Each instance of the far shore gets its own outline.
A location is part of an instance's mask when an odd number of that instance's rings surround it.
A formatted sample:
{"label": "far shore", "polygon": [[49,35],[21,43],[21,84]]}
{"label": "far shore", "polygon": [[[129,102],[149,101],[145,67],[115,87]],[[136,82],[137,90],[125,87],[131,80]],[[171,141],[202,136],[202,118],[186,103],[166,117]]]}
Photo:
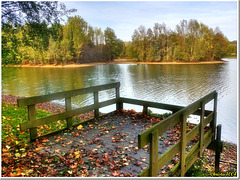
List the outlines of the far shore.
{"label": "far shore", "polygon": [[191,62],[185,62],[181,61],[171,62],[151,62],[145,61],[147,62],[141,62],[130,60],[121,59],[117,59],[111,62],[94,62],[90,63],[76,64],[67,64],[63,65],[47,64],[42,64],[44,65],[39,64],[35,65],[31,64],[19,65],[15,65],[15,67],[33,67],[50,68],[75,68],[80,67],[95,66],[99,65],[114,64],[163,64],[161,65],[168,64],[175,64],[173,65],[180,64],[215,64],[224,63],[228,62],[223,60],[215,61],[209,61]]}

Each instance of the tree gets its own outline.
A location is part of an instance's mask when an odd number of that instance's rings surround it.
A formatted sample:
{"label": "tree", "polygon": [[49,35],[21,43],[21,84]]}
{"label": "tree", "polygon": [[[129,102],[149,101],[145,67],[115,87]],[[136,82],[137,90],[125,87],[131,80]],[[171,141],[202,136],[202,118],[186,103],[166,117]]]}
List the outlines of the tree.
{"label": "tree", "polygon": [[57,1],[2,1],[1,7],[2,9],[2,24],[11,23],[14,25],[18,25],[20,24],[22,25],[31,22],[39,23],[44,21],[48,23],[53,23],[60,22],[61,19],[62,21],[62,16],[66,16],[71,13],[76,11],[76,9],[73,9],[67,10],[65,5],[62,3],[59,4]]}
{"label": "tree", "polygon": [[[16,64],[23,61],[25,57],[26,58],[33,59],[34,63],[44,63],[45,59],[45,54],[48,48],[49,42],[49,33],[48,25],[61,21],[63,16],[66,16],[70,13],[76,11],[75,9],[66,10],[65,4],[51,1],[3,1],[1,5],[2,9],[2,38],[4,39],[2,42],[2,64]],[[22,32],[23,36],[16,36],[18,32]],[[56,38],[56,36],[53,37]]]}
{"label": "tree", "polygon": [[69,18],[66,25],[64,27],[64,32],[63,39],[67,39],[67,40],[70,44],[70,48],[69,50],[72,58],[73,57],[75,61],[76,62],[80,62],[80,59],[81,49],[84,44],[88,44],[89,43],[88,36],[88,25],[86,21],[82,18],[79,16],[75,16]]}
{"label": "tree", "polygon": [[123,49],[124,43],[122,40],[118,39],[116,35],[115,34],[114,30],[108,27],[107,27],[104,32],[105,41],[106,47],[107,45],[109,56],[108,54],[108,59],[111,60],[112,60],[118,57],[121,53]]}

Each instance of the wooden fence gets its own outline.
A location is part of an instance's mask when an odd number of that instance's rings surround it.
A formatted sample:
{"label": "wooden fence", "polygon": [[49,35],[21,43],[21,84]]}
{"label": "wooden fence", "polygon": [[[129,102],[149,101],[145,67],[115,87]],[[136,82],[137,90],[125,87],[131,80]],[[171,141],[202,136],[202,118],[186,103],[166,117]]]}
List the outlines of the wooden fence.
{"label": "wooden fence", "polygon": [[[37,126],[47,124],[62,119],[66,119],[68,128],[72,126],[72,117],[82,113],[88,112],[94,110],[95,118],[99,117],[99,108],[114,104],[116,104],[116,109],[123,109],[123,103],[135,104],[143,106],[143,112],[147,114],[149,107],[172,111],[174,113],[164,120],[156,124],[138,135],[138,147],[141,148],[150,143],[150,165],[138,175],[142,177],[153,176],[157,176],[160,169],[172,159],[176,154],[180,152],[180,162],[173,167],[169,175],[169,176],[178,175],[184,176],[185,173],[203,152],[206,147],[210,148],[216,151],[218,155],[222,148],[222,143],[215,140],[216,119],[217,113],[217,92],[214,91],[186,107],[140,100],[120,97],[120,90],[119,92],[120,82],[74,90],[56,93],[47,95],[18,99],[18,106],[20,107],[27,106],[28,110],[28,122],[22,123],[20,126],[21,130],[30,129],[30,139],[33,140],[37,138]],[[43,102],[65,98],[65,104],[66,110],[65,112],[53,115],[40,119],[36,119],[36,115],[35,104]],[[158,150],[159,136],[160,136],[169,129],[179,123],[181,121],[181,139],[168,149],[165,153],[158,157]],[[93,93],[94,99],[94,103],[95,104],[72,110],[71,97],[84,94]],[[115,88],[116,98],[102,102],[99,102],[98,91]],[[191,130],[190,132],[186,133],[187,122],[186,124],[187,117],[191,114],[200,115],[200,123]],[[190,150],[186,155],[186,144],[193,139],[197,135],[199,135],[199,140]],[[213,111],[205,110],[205,104],[214,99]],[[204,135],[204,128],[210,123],[210,128]],[[220,162],[216,158],[215,161]]]}
{"label": "wooden fence", "polygon": [[[140,177],[157,176],[161,168],[171,160],[176,154],[180,152],[180,161],[170,172],[169,176],[179,175],[184,176],[186,172],[196,160],[210,144],[212,142],[211,150],[212,149],[220,152],[222,146],[221,142],[216,143],[215,138],[216,121],[217,109],[217,93],[218,92],[214,91],[186,107],[183,108],[174,106],[162,106],[162,104],[153,103],[149,103],[133,100],[127,100],[122,98],[123,102],[126,102],[134,104],[143,105],[145,113],[147,111],[147,107],[152,107],[177,111],[170,116],[164,120],[156,124],[150,128],[144,131],[138,135],[138,147],[141,148],[150,143],[150,165],[139,174]],[[169,129],[179,123],[181,121],[181,139],[168,149],[165,153],[158,157],[158,150],[159,136],[160,136]],[[191,114],[200,114],[200,123],[191,130],[190,132],[186,133],[186,129],[187,123],[186,124],[187,117]],[[190,150],[186,155],[186,145],[199,133],[199,140]],[[213,111],[206,111],[205,106],[210,100],[214,100],[214,104]],[[210,123],[210,128],[204,135],[204,128]]]}
{"label": "wooden fence", "polygon": [[[96,119],[99,115],[99,108],[114,104],[117,104],[117,108],[119,108],[118,99],[120,97],[119,92],[120,83],[118,81],[117,83],[113,83],[109,84],[74,90],[62,92],[46,95],[32,97],[19,99],[17,101],[18,107],[22,107],[27,106],[28,112],[28,122],[23,122],[25,123],[20,124],[20,129],[23,130],[30,129],[30,140],[32,141],[38,138],[37,133],[37,127],[43,125],[60,120],[62,120],[66,119],[67,123],[67,128],[71,127],[72,125],[72,117],[77,115],[80,114],[94,110],[94,114]],[[46,117],[38,119],[36,119],[36,111],[35,106],[37,103],[41,103],[59,99],[63,99],[64,97],[65,101],[65,107],[66,111],[62,113],[56,114]],[[93,93],[94,99],[94,104],[80,108],[79,108],[72,110],[72,108],[71,97],[80,95],[84,94],[88,94],[86,93]],[[99,102],[98,92],[101,91],[111,89],[115,87],[116,94],[116,98],[102,102]]]}

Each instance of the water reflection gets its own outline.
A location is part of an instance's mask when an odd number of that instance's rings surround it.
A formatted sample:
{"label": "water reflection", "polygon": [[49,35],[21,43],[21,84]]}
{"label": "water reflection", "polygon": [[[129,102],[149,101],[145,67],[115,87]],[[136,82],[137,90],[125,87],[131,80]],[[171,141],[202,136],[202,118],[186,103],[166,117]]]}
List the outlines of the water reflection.
{"label": "water reflection", "polygon": [[[223,124],[223,139],[236,142],[237,132],[236,128],[237,122],[237,59],[228,61],[230,62],[225,64],[191,65],[129,65],[125,64],[113,65],[102,65],[89,67],[75,68],[19,68],[14,78],[4,78],[2,84],[2,89],[3,93],[22,96],[33,96],[47,94],[81,88],[104,84],[113,82],[120,81],[121,85],[120,90],[121,96],[126,97],[146,100],[151,101],[185,106],[191,103],[205,95],[215,90],[219,93],[218,114],[218,123]],[[78,96],[73,98],[73,103],[80,107],[94,103],[92,94]],[[99,94],[100,101],[102,101],[115,97],[115,89],[104,91]],[[103,109],[103,111],[112,110],[116,107],[114,106]],[[236,135],[232,138],[233,128]],[[132,107],[127,105],[127,108]]]}

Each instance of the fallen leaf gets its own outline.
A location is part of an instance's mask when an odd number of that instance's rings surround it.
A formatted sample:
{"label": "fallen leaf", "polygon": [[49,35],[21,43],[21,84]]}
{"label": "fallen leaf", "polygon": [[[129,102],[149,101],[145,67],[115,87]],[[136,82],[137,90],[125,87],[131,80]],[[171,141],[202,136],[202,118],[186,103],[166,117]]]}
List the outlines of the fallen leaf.
{"label": "fallen leaf", "polygon": [[135,165],[139,166],[143,164],[142,162],[136,162]]}
{"label": "fallen leaf", "polygon": [[175,166],[172,164],[167,166],[169,167],[168,168],[169,170],[173,168]]}
{"label": "fallen leaf", "polygon": [[119,170],[117,171],[112,171],[112,174],[111,175],[115,177],[120,175],[121,173],[121,171]]}
{"label": "fallen leaf", "polygon": [[83,128],[83,127],[84,126],[80,125],[76,128],[79,130]]}

